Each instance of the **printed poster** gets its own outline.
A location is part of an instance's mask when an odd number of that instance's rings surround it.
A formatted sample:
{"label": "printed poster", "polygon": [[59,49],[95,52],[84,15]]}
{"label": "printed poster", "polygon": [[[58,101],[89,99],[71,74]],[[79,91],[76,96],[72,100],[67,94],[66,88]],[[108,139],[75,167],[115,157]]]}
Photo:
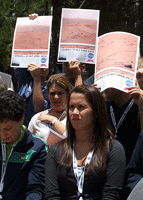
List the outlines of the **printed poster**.
{"label": "printed poster", "polygon": [[100,88],[101,86],[101,91],[111,87],[114,88],[127,92],[127,88],[131,86],[135,85],[136,71],[139,54],[139,49],[140,37],[126,32],[112,32],[103,35],[99,37],[98,41],[97,56],[95,71],[95,81]]}
{"label": "printed poster", "polygon": [[14,36],[12,52],[11,63],[11,67],[16,67],[27,68],[29,63],[34,63],[38,65],[42,68],[48,68],[49,66],[49,58],[50,44],[51,30],[52,20],[52,16],[39,16],[33,20],[28,17],[17,18],[17,19]]}
{"label": "printed poster", "polygon": [[96,46],[97,39],[98,37],[99,17],[99,10],[79,9],[71,9],[63,8],[62,11],[61,21],[60,36],[59,43],[58,58],[58,62],[68,62],[72,60],[77,60],[83,63],[95,64]]}

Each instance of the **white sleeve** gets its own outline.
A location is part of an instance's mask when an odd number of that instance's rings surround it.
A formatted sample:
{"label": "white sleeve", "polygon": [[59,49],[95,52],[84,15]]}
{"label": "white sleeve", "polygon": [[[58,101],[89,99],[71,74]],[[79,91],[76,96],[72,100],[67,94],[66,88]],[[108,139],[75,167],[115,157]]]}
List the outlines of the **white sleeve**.
{"label": "white sleeve", "polygon": [[34,118],[33,117],[35,116],[33,116],[30,121],[28,125],[28,129],[33,135],[33,122]]}
{"label": "white sleeve", "polygon": [[67,138],[67,129],[62,136],[65,138]]}
{"label": "white sleeve", "polygon": [[35,134],[35,131],[34,131],[36,127],[35,128],[38,118],[38,116],[43,112],[38,112],[40,113],[35,114],[31,119],[28,126],[28,130],[33,134]]}
{"label": "white sleeve", "polygon": [[[66,126],[67,118],[68,117],[64,118],[61,122],[62,124]],[[62,136],[65,138],[67,138],[67,129]]]}

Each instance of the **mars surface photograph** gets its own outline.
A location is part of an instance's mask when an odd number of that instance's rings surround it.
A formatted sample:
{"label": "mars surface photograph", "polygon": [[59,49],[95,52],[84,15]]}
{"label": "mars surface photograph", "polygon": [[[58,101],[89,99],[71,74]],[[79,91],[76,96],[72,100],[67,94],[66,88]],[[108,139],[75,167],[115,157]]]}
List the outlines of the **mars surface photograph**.
{"label": "mars surface photograph", "polygon": [[[95,54],[97,38],[98,38],[99,15],[100,10],[80,9],[71,9],[63,8],[62,11],[61,21],[60,34],[59,44],[58,57],[58,61],[63,61],[77,60],[81,62],[88,63],[92,62],[91,63],[95,62],[94,56]],[[92,51],[92,56],[90,59],[90,51]],[[78,55],[74,52],[78,51]]]}
{"label": "mars surface photograph", "polygon": [[61,33],[60,42],[63,43],[80,43],[96,45],[96,41],[98,26],[98,20],[99,14],[98,12],[94,10],[78,9],[62,9],[62,14]]}
{"label": "mars surface photograph", "polygon": [[50,28],[49,26],[35,25],[22,25],[24,26],[18,25],[17,28],[16,33],[16,37],[15,42],[14,49],[46,49],[48,48],[49,36],[49,32]]}
{"label": "mars surface photograph", "polygon": [[17,22],[16,27],[14,41],[14,45],[13,49],[24,50],[29,50],[34,49],[38,50],[42,49],[46,49],[48,50],[49,41],[51,25],[51,17],[47,16],[45,17],[39,17],[34,20],[29,20],[29,18],[17,18]]}
{"label": "mars surface photograph", "polygon": [[137,55],[139,47],[139,37],[125,32],[111,32],[113,33],[106,34],[104,35],[99,37],[98,47],[97,56],[96,69],[96,73],[106,68],[114,67],[118,69],[119,68],[123,69],[124,70],[128,72],[126,73],[135,72],[135,68],[137,59]]}
{"label": "mars surface photograph", "polygon": [[[32,62],[40,66],[48,67],[49,53],[50,46],[51,28],[52,20],[52,16],[40,16],[33,20],[31,18],[31,20],[27,17],[21,17],[17,18],[13,43],[12,53],[11,60],[11,67],[22,67],[27,68],[29,63]],[[46,58],[46,60],[42,60],[42,57]]]}

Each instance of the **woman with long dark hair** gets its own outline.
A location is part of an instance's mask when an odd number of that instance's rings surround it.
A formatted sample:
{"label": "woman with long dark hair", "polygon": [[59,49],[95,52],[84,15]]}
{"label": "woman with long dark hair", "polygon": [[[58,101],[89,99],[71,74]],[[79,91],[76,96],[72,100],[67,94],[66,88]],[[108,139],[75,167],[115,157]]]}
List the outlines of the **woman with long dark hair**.
{"label": "woman with long dark hair", "polygon": [[71,93],[68,100],[67,127],[67,138],[61,142],[58,143],[51,146],[47,155],[46,164],[45,199],[59,199],[63,200],[76,199],[87,199],[101,200],[109,199],[116,200],[120,199],[120,193],[123,185],[125,166],[125,155],[124,150],[121,144],[113,138],[112,134],[109,128],[104,100],[100,92],[94,86],[82,85],[74,88]]}

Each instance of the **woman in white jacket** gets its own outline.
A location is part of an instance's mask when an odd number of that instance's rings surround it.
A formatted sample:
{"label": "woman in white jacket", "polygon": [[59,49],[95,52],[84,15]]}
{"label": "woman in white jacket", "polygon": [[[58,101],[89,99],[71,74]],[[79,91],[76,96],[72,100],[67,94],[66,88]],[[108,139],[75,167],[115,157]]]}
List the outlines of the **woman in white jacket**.
{"label": "woman in white jacket", "polygon": [[[55,74],[50,77],[47,83],[48,93],[51,105],[52,108],[45,111],[43,111],[34,115],[31,120],[28,127],[29,131],[37,135],[45,140],[46,140],[49,146],[53,143],[54,143],[60,140],[60,138],[63,139],[66,137],[66,116],[67,110],[66,112],[67,106],[68,96],[70,92],[70,85],[68,79],[63,75],[59,74]],[[51,136],[50,132],[52,135],[49,139],[49,133]],[[53,140],[47,141],[51,138]]]}

